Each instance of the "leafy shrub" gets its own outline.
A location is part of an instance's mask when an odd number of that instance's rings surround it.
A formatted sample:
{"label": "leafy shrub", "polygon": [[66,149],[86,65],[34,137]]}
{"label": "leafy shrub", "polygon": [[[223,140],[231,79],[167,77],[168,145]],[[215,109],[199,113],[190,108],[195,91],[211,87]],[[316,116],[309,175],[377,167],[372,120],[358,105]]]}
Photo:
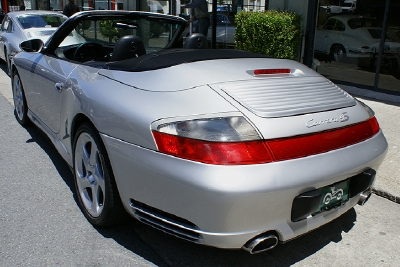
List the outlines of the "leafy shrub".
{"label": "leafy shrub", "polygon": [[293,12],[269,10],[265,12],[250,12],[242,11],[236,15],[235,20],[237,27],[235,35],[235,48],[238,49],[257,53],[266,54],[273,57],[281,58],[296,59],[302,34],[301,31],[301,16],[300,16]]}
{"label": "leafy shrub", "polygon": [[117,41],[122,35],[123,29],[115,27],[114,25],[114,21],[112,20],[105,20],[99,22],[100,28],[100,33],[101,33],[103,37],[107,37],[111,40],[109,41]]}

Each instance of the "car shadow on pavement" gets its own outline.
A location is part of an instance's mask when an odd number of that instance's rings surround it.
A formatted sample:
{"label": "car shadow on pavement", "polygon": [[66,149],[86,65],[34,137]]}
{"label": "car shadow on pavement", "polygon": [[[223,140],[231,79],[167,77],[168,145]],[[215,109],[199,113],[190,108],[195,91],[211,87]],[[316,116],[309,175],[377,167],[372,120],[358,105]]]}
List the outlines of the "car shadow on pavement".
{"label": "car shadow on pavement", "polygon": [[[99,233],[106,238],[111,238],[126,249],[152,263],[158,266],[267,266],[290,266],[309,257],[320,250],[331,242],[341,242],[343,232],[349,232],[352,228],[357,217],[355,210],[352,208],[340,217],[333,221],[305,235],[284,244],[281,244],[272,250],[258,254],[252,255],[242,250],[230,250],[214,248],[191,243],[169,235],[139,222],[133,218],[123,224],[118,225],[106,228],[95,228]],[[38,129],[34,127],[25,127],[32,138],[26,142],[35,142],[48,154],[60,176],[73,194],[74,199],[79,207],[74,184],[73,175],[69,166],[61,157],[45,135]]]}
{"label": "car shadow on pavement", "polygon": [[356,213],[354,207],[340,217],[330,223],[285,244],[281,244],[272,250],[258,254],[252,255],[243,250],[231,250],[221,249],[199,245],[179,239],[152,228],[152,227],[136,222],[130,222],[123,225],[105,229],[98,229],[99,233],[108,238],[112,238],[121,245],[134,253],[139,249],[129,241],[136,233],[141,239],[145,243],[163,260],[164,264],[158,266],[255,266],[290,266],[307,258],[320,250],[324,247],[332,242],[336,243],[341,242],[343,232],[347,233],[351,230],[356,220]]}

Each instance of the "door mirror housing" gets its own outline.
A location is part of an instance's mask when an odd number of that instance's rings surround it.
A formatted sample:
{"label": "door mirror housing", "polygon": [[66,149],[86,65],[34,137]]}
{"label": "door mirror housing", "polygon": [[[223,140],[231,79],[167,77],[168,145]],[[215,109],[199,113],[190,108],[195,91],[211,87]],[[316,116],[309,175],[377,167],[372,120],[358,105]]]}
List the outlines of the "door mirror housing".
{"label": "door mirror housing", "polygon": [[43,49],[44,45],[43,41],[40,39],[30,39],[32,40],[28,40],[21,43],[20,46],[21,50],[25,51],[26,52],[39,52]]}

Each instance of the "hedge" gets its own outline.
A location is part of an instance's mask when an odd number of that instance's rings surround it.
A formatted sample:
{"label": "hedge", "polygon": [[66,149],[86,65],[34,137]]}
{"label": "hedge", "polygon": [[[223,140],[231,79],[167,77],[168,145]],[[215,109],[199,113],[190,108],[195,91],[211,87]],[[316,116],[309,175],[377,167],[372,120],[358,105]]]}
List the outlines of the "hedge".
{"label": "hedge", "polygon": [[250,12],[242,11],[236,15],[235,20],[237,26],[235,36],[235,49],[237,49],[264,54],[278,58],[297,59],[297,55],[302,34],[301,29],[301,16],[300,16],[293,12],[269,10],[265,12]]}

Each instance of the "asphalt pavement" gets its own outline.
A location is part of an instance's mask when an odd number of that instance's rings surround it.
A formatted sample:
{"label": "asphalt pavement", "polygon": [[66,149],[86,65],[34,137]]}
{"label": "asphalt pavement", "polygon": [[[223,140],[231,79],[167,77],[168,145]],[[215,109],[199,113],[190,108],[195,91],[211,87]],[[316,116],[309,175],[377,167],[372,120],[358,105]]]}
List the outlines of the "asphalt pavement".
{"label": "asphalt pavement", "polygon": [[125,224],[105,229],[95,228],[87,222],[78,207],[72,174],[69,168],[56,151],[34,127],[22,128],[14,118],[9,77],[0,69],[0,143],[0,266],[338,266],[400,266],[399,246],[400,242],[400,197],[400,176],[398,172],[398,164],[400,160],[400,146],[398,138],[400,130],[400,98],[357,88],[343,86],[344,89],[372,107],[389,143],[389,150],[386,158],[378,172],[374,196],[363,206],[357,206],[330,223],[299,238],[277,247],[269,252],[253,255],[241,250],[224,250],[193,244],[168,235],[132,220]]}

